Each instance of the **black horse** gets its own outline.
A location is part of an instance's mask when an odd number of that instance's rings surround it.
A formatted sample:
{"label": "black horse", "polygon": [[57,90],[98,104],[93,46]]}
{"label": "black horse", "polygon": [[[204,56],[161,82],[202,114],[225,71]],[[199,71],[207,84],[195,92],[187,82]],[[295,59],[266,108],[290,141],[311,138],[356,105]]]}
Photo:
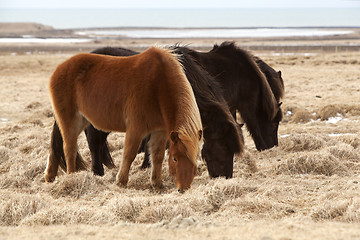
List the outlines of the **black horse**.
{"label": "black horse", "polygon": [[[200,112],[203,125],[203,129],[204,143],[202,152],[204,156],[210,156],[205,158],[210,177],[225,176],[229,178],[232,177],[233,169],[233,158],[234,154],[243,152],[244,142],[241,129],[232,116],[223,95],[222,90],[218,82],[213,79],[200,65],[196,64],[190,55],[184,52],[178,46],[170,49],[179,55],[179,59],[184,67],[185,73],[193,89]],[[92,169],[95,174],[100,175],[104,174],[103,164],[110,168],[115,166],[110,155],[106,140],[108,133],[103,132],[96,129],[91,125],[85,131],[87,139],[92,156]],[[63,169],[66,169],[66,165],[62,146],[63,142],[62,137],[56,122],[55,121],[52,132],[50,157],[54,160],[58,162]],[[131,56],[139,53],[130,50],[119,48],[112,48],[108,47],[93,51],[92,53],[116,56]],[[78,152],[76,161],[78,170],[84,169],[85,165],[79,153]]]}
{"label": "black horse", "polygon": [[180,48],[185,52],[192,56],[204,69],[212,75],[224,90],[224,95],[233,116],[236,120],[236,111],[240,113],[242,119],[245,123],[255,143],[257,150],[261,151],[272,147],[278,145],[278,127],[282,117],[282,113],[280,100],[283,96],[284,90],[284,85],[281,76],[281,72],[277,72],[259,58],[255,58],[246,51],[239,48],[232,42],[224,42],[220,45],[215,45],[211,51],[207,52],[199,52],[186,48]]}

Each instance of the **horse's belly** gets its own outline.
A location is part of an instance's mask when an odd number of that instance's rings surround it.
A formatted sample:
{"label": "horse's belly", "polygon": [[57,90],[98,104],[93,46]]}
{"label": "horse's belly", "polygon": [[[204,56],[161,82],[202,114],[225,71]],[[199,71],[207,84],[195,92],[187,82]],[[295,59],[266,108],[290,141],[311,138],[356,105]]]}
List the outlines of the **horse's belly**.
{"label": "horse's belly", "polygon": [[82,115],[96,128],[103,131],[108,132],[112,131],[121,132],[126,132],[126,125],[124,119],[122,115],[118,113],[117,116],[113,116],[116,114],[102,114],[100,113],[96,114],[92,114],[88,112],[82,112]]}
{"label": "horse's belly", "polygon": [[107,132],[113,131],[118,132],[126,132],[126,126],[124,122],[122,121],[113,122],[111,121],[104,121],[98,122],[94,121],[93,124],[97,129]]}
{"label": "horse's belly", "polygon": [[119,94],[115,91],[111,91],[104,93],[99,91],[91,94],[79,94],[77,101],[78,109],[89,122],[93,124],[95,128],[105,131],[110,131],[125,132],[130,129],[135,129],[140,132],[145,133],[164,128],[165,124],[158,102],[150,100],[146,100],[146,97],[140,97],[141,93],[136,93],[136,91],[128,88],[128,92],[134,92],[137,94],[130,95],[125,93]]}
{"label": "horse's belly", "polygon": [[157,111],[141,112],[135,115],[131,113],[127,114],[121,111],[103,112],[99,109],[98,111],[94,111],[92,108],[90,112],[82,111],[81,114],[96,128],[103,131],[108,132],[112,131],[121,132],[126,132],[129,128],[136,129],[141,132],[148,133],[155,130],[161,130],[165,129],[165,123],[162,117],[161,113],[154,113]]}

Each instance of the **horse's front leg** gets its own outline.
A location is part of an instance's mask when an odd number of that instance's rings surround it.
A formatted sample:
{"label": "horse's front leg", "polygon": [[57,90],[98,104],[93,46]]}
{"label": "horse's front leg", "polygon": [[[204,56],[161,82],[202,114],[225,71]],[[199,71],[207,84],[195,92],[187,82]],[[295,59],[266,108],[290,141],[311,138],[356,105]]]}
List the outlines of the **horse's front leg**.
{"label": "horse's front leg", "polygon": [[126,187],[125,186],[127,185],[129,176],[129,172],[131,167],[131,165],[134,160],[136,156],[143,136],[139,136],[136,132],[136,131],[133,132],[128,130],[126,133],[125,140],[123,158],[121,165],[121,166],[117,175],[116,178],[117,185]]}
{"label": "horse's front leg", "polygon": [[165,151],[167,138],[166,131],[159,131],[152,133],[151,136],[149,143],[150,155],[152,161],[152,165],[151,182],[152,186],[156,188],[161,188],[163,187],[162,182],[162,165],[164,158]]}

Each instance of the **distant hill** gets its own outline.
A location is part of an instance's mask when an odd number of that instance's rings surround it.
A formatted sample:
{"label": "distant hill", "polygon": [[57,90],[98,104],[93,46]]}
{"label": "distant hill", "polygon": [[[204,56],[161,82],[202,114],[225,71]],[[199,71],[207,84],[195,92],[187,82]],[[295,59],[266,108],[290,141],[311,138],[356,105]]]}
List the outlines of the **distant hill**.
{"label": "distant hill", "polygon": [[40,24],[36,23],[26,22],[12,22],[10,23],[0,22],[0,33],[2,34],[7,33],[5,34],[24,33],[32,33],[47,30],[53,30],[53,27]]}

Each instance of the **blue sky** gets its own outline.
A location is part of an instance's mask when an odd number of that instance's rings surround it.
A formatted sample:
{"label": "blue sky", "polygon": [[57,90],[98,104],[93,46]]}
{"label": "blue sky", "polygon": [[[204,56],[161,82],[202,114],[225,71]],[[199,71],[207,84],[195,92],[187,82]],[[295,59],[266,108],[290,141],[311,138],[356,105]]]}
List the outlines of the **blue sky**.
{"label": "blue sky", "polygon": [[360,0],[219,0],[202,0],[198,1],[194,0],[29,0],[1,0],[0,4],[0,8],[112,8],[110,9],[119,8],[338,8],[345,7],[347,8],[360,7]]}

